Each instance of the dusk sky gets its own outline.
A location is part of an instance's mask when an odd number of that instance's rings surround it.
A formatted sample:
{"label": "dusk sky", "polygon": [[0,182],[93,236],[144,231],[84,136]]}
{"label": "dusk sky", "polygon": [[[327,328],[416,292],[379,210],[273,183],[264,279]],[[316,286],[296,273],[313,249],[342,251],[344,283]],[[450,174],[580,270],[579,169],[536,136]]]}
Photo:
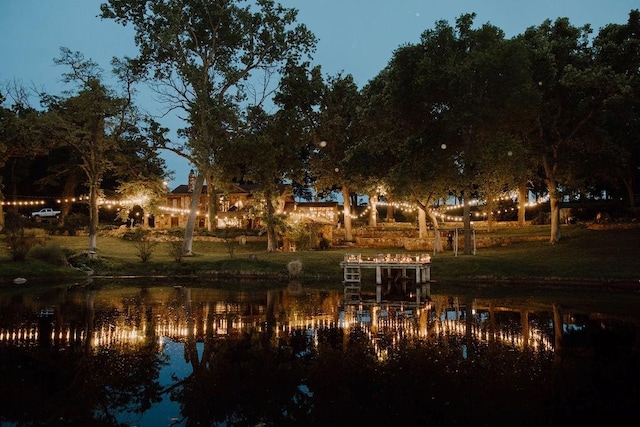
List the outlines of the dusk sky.
{"label": "dusk sky", "polygon": [[[386,65],[395,49],[403,44],[418,42],[421,32],[433,28],[436,21],[445,20],[452,24],[461,14],[476,12],[475,25],[490,23],[502,29],[508,38],[522,33],[527,27],[540,25],[545,19],[568,17],[573,25],[591,24],[595,33],[608,23],[627,23],[629,11],[640,7],[637,0],[449,0],[443,1],[421,0],[281,0],[282,5],[299,9],[298,21],[305,24],[320,39],[312,64],[321,65],[324,75],[352,74],[361,88]],[[102,0],[0,0],[0,83],[15,81],[26,86],[33,86],[58,95],[64,87],[61,83],[61,74],[68,70],[54,65],[53,58],[59,57],[60,47],[78,51],[108,71],[111,57],[134,56],[137,52],[133,39],[133,31],[97,17]],[[187,161],[175,155],[166,154],[168,167],[176,173],[170,187],[185,183],[190,166]],[[161,108],[148,96],[138,101],[145,110],[158,115]],[[173,131],[182,126],[178,119],[172,118],[162,122]]]}

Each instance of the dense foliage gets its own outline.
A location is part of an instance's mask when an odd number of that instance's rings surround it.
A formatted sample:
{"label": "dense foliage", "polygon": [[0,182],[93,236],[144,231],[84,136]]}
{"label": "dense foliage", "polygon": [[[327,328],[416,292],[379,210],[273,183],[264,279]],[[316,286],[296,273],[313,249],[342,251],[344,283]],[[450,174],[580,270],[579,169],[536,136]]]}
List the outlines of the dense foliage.
{"label": "dense foliage", "polygon": [[[362,88],[358,88],[350,75],[323,76],[320,68],[307,61],[315,46],[315,38],[303,24],[296,23],[297,10],[284,8],[272,1],[119,0],[111,0],[101,6],[102,18],[133,26],[139,57],[114,61],[115,72],[124,89],[117,95],[107,89],[92,63],[64,49],[57,63],[72,69],[64,77],[78,89],[60,97],[43,94],[43,111],[28,106],[19,88],[4,87],[0,117],[0,163],[5,190],[14,196],[47,191],[70,196],[82,183],[89,191],[89,218],[96,217],[97,196],[107,189],[148,187],[149,194],[161,194],[160,179],[164,173],[159,150],[171,150],[187,157],[197,169],[196,195],[206,179],[211,189],[231,180],[249,180],[263,185],[264,217],[273,241],[279,220],[272,202],[281,184],[292,183],[298,195],[312,196],[341,192],[347,241],[351,239],[350,207],[358,194],[367,195],[372,204],[381,199],[405,201],[418,206],[421,235],[428,223],[437,228],[439,219],[433,209],[453,196],[464,202],[464,225],[469,228],[471,199],[485,200],[489,224],[495,198],[519,188],[521,200],[530,192],[550,197],[551,243],[560,239],[560,202],[604,199],[624,204],[634,212],[640,168],[640,11],[630,10],[628,23],[607,25],[594,35],[590,26],[575,27],[565,18],[546,21],[509,39],[501,29],[489,24],[474,26],[475,14],[461,15],[453,25],[441,20],[423,33],[419,41],[398,47],[383,70]],[[159,124],[136,115],[132,88],[145,81],[163,95],[167,110],[182,109],[185,123],[178,140],[169,141]],[[195,212],[185,235],[185,251],[190,252]]]}

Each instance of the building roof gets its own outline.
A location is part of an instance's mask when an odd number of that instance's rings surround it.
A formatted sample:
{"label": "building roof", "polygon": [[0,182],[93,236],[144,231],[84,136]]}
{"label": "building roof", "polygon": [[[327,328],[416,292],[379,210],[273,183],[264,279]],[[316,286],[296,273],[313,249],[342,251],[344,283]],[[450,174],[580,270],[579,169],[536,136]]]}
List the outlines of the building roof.
{"label": "building roof", "polygon": [[[245,193],[249,194],[254,190],[259,187],[257,184],[232,184],[232,189],[231,193],[237,194],[240,193]],[[189,187],[187,184],[180,185],[170,192],[170,194],[181,195],[190,194]],[[207,185],[203,185],[202,194],[207,194]],[[216,193],[222,194],[224,191],[217,189]]]}

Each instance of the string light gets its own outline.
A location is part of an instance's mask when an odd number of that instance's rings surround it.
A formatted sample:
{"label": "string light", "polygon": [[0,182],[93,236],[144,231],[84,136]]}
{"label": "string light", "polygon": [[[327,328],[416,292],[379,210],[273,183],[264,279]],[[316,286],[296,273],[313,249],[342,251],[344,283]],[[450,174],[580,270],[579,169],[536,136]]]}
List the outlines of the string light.
{"label": "string light", "polygon": [[[109,208],[138,205],[143,206],[148,203],[150,197],[144,196],[139,198],[118,199],[98,198],[98,205]],[[299,221],[307,218],[312,219],[324,218],[334,222],[335,218],[335,211],[322,208],[309,207],[309,213],[288,213],[291,219]],[[463,206],[457,205],[444,205],[431,209],[431,213],[442,220],[451,221],[462,221],[464,217],[449,215],[443,212],[460,208]],[[386,207],[390,206],[405,213],[414,213],[419,210],[418,205],[405,202],[393,202],[377,201],[375,207]],[[17,200],[15,201],[1,201],[0,205],[7,206],[35,206],[48,204],[45,200]],[[86,195],[74,197],[60,198],[55,201],[59,204],[64,203],[76,203],[89,201],[90,197]],[[164,206],[157,209],[173,214],[181,214],[186,215],[190,214],[191,210]],[[516,191],[510,191],[492,200],[500,202],[510,200],[515,202],[518,197]],[[548,194],[535,201],[524,203],[524,208],[533,208],[541,204],[547,203],[550,198]],[[371,205],[367,205],[364,210],[357,214],[349,213],[350,218],[356,220],[366,217],[371,212]],[[478,199],[469,200],[469,205],[473,207],[487,204]],[[507,209],[492,211],[493,215],[517,210],[513,207]],[[488,212],[475,212],[471,214],[477,218],[482,217],[486,219]],[[344,208],[337,213],[344,216]],[[200,211],[196,211],[196,215],[200,215]]]}
{"label": "string light", "polygon": [[[162,206],[157,209],[174,214],[190,214],[191,210],[190,209],[186,209],[176,208],[166,206]],[[196,215],[198,215],[201,213],[198,211],[196,211]]]}
{"label": "string light", "polygon": [[18,200],[16,201],[4,201],[0,202],[1,205],[8,206],[30,206],[43,205],[47,203],[43,200]]}
{"label": "string light", "polygon": [[[463,208],[463,205],[444,205],[430,210],[431,213],[442,220],[451,221],[463,221],[463,216],[454,216],[441,212]],[[419,209],[417,205],[406,202],[388,202],[380,201],[375,204],[382,207],[391,206],[396,209],[406,212],[414,212]],[[516,191],[510,191],[501,196],[494,198],[493,201],[517,201],[518,197]],[[549,196],[545,195],[536,201],[524,203],[525,208],[532,208],[549,201]],[[351,219],[358,219],[364,217],[370,211],[371,207],[369,204],[361,213],[356,215],[350,214]],[[473,207],[477,206],[486,205],[486,202],[479,199],[473,199],[469,201],[469,206]],[[492,215],[503,213],[516,210],[517,208],[512,207],[506,209],[491,211]],[[485,218],[488,216],[488,212],[475,212],[470,214],[477,218],[481,216]],[[340,213],[344,215],[344,209]]]}

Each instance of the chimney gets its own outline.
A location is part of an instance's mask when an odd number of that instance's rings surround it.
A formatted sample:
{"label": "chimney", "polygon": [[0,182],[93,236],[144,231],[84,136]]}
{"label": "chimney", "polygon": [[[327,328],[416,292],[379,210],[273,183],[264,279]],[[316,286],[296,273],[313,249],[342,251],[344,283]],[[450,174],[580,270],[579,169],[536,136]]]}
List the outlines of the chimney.
{"label": "chimney", "polygon": [[188,181],[188,192],[191,193],[194,191],[195,185],[196,177],[195,173],[193,169],[191,169],[189,174]]}

